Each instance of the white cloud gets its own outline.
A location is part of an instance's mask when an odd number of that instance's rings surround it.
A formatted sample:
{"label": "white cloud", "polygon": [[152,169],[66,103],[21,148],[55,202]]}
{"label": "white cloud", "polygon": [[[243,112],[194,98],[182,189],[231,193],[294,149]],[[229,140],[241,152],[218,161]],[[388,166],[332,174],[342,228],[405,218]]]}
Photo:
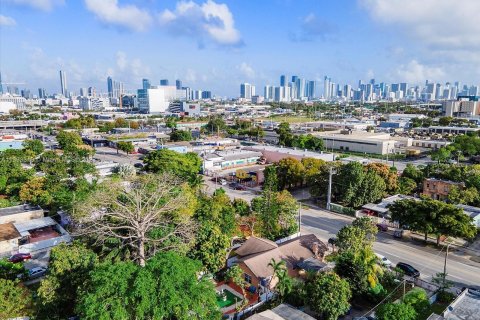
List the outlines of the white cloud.
{"label": "white cloud", "polygon": [[401,79],[410,83],[418,84],[422,83],[426,80],[431,80],[436,81],[445,79],[445,71],[440,67],[433,67],[424,65],[420,63],[416,60],[411,60],[408,64],[400,65],[396,72],[397,79]]}
{"label": "white cloud", "polygon": [[480,25],[478,22],[478,14],[480,11],[480,1],[476,0],[458,0],[454,1],[448,0],[359,0],[361,5],[365,8],[374,19],[385,24],[397,26],[404,29],[409,36],[416,38],[431,48],[447,48],[451,49],[470,48],[480,48],[480,41],[478,41],[478,36],[480,32]]}
{"label": "white cloud", "polygon": [[22,5],[31,7],[35,9],[43,10],[44,11],[48,11],[52,10],[55,6],[62,5],[64,4],[64,0],[6,0],[6,1],[16,5]]}
{"label": "white cloud", "polygon": [[192,69],[187,69],[185,76],[185,78],[186,82],[195,83],[197,79],[197,77],[196,72]]}
{"label": "white cloud", "polygon": [[2,15],[0,15],[0,26],[15,26],[16,24],[16,20],[11,17],[6,16]]}
{"label": "white cloud", "polygon": [[142,61],[137,58],[129,59],[126,53],[122,51],[118,51],[116,54],[116,67],[112,67],[108,68],[106,74],[112,76],[118,77],[118,80],[129,81],[133,83],[139,83],[142,77],[144,77],[150,74],[150,70],[148,66],[144,65]]}
{"label": "white cloud", "polygon": [[248,78],[254,78],[255,76],[255,72],[253,68],[245,62],[242,62],[237,68],[243,76],[247,77]]}
{"label": "white cloud", "polygon": [[308,15],[302,18],[300,28],[297,32],[290,34],[290,40],[297,42],[301,42],[312,41],[316,39],[325,40],[330,39],[335,34],[336,30],[335,26],[331,23],[320,17],[318,17],[313,13],[309,13]]}
{"label": "white cloud", "polygon": [[116,55],[117,59],[116,61],[117,63],[118,68],[123,71],[127,66],[128,62],[127,61],[127,57],[125,52],[119,51],[118,51]]}
{"label": "white cloud", "polygon": [[233,15],[226,4],[221,4],[217,3],[212,0],[208,0],[200,5],[192,1],[182,1],[178,2],[174,11],[166,9],[159,16],[160,24],[166,28],[172,34],[176,36],[181,35],[196,38],[200,43],[206,40],[211,40],[218,44],[225,45],[237,45],[242,44],[240,33],[235,27]]}
{"label": "white cloud", "polygon": [[128,29],[135,31],[146,31],[152,22],[152,16],[145,10],[140,9],[134,5],[125,5],[121,6],[118,4],[118,0],[85,0],[85,3],[88,10],[94,13],[99,20],[106,24]]}

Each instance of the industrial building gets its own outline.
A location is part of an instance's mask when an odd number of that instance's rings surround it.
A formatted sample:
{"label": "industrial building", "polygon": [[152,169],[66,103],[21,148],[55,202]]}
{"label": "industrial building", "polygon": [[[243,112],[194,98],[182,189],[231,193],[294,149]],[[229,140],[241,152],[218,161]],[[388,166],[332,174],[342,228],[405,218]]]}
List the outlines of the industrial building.
{"label": "industrial building", "polygon": [[395,153],[401,147],[408,147],[411,141],[402,142],[395,140],[387,133],[372,133],[361,131],[344,130],[340,132],[330,133],[323,132],[314,134],[323,140],[326,150],[337,150],[349,152],[354,152],[370,154],[379,154],[383,155]]}

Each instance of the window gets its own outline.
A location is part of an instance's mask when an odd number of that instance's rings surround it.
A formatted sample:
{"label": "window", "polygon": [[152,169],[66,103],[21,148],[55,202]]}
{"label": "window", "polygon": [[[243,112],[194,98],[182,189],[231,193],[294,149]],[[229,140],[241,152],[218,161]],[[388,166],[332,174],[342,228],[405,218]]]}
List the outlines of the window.
{"label": "window", "polygon": [[251,284],[252,283],[252,279],[251,276],[245,273],[244,274],[244,279],[246,282]]}

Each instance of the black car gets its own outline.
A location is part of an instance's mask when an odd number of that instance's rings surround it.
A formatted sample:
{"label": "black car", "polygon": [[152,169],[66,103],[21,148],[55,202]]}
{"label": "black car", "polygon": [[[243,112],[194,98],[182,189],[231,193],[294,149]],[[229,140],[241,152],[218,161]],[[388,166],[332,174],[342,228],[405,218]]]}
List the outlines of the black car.
{"label": "black car", "polygon": [[412,266],[406,263],[400,262],[398,263],[397,263],[396,267],[401,270],[408,276],[410,276],[416,278],[420,276],[420,272]]}

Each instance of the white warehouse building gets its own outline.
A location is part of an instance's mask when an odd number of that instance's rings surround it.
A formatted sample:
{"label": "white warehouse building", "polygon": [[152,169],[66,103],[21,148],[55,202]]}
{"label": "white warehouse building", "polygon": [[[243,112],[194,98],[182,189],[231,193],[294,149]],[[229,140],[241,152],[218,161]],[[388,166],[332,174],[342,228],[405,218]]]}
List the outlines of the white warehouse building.
{"label": "white warehouse building", "polygon": [[182,89],[177,89],[176,86],[153,86],[148,89],[139,89],[137,96],[137,106],[141,112],[150,113],[162,113],[168,111],[170,103],[176,100],[186,100],[186,90]]}

